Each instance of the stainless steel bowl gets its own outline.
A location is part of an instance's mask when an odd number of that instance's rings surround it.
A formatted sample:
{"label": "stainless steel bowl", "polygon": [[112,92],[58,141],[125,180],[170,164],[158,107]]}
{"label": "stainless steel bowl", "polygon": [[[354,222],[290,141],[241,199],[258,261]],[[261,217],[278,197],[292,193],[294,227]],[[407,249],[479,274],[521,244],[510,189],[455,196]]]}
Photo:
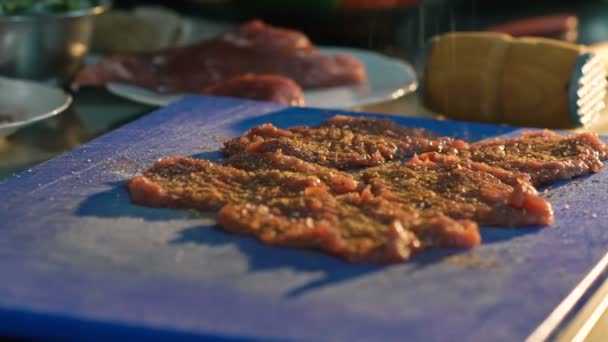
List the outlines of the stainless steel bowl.
{"label": "stainless steel bowl", "polygon": [[86,9],[58,14],[42,14],[18,16],[6,16],[0,15],[0,75],[21,78],[44,80],[52,79],[67,80],[77,72],[88,52],[94,26],[94,17],[110,8],[112,0],[101,0],[98,6]]}

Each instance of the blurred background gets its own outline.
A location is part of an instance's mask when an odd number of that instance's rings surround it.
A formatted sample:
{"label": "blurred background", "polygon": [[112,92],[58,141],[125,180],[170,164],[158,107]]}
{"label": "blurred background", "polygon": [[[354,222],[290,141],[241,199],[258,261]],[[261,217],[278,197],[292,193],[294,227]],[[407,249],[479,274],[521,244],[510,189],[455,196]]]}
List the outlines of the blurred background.
{"label": "blurred background", "polygon": [[[294,28],[304,31],[318,44],[329,45],[347,45],[380,50],[406,57],[413,57],[416,49],[431,36],[439,33],[458,30],[485,30],[499,24],[528,18],[566,14],[575,15],[578,19],[578,43],[591,44],[608,39],[608,2],[601,0],[578,1],[574,0],[512,0],[508,1],[488,0],[300,0],[287,1],[275,0],[189,0],[161,1],[115,0],[115,6],[119,8],[132,8],[143,4],[165,6],[181,13],[202,19],[237,23],[250,18],[261,18],[272,24]],[[559,23],[547,22],[537,25],[530,33],[559,33]]]}
{"label": "blurred background", "polygon": [[[280,0],[176,0],[172,1],[114,0],[113,10],[97,19],[90,58],[118,51],[133,51],[168,47],[212,37],[247,19],[260,18],[272,24],[300,30],[307,34],[315,44],[349,46],[373,50],[393,57],[412,62],[422,53],[429,38],[442,32],[465,30],[491,30],[511,33],[515,35],[535,35],[560,39],[583,44],[601,44],[608,39],[608,1],[598,0],[513,0],[507,1],[485,0]],[[93,138],[142,116],[156,108],[125,100],[113,95],[102,88],[83,89],[74,95],[74,103],[68,111],[54,118],[29,126],[6,138],[0,138],[0,180],[75,147]],[[355,109],[399,115],[433,116],[432,112],[422,106],[417,95],[413,94],[397,100]]]}

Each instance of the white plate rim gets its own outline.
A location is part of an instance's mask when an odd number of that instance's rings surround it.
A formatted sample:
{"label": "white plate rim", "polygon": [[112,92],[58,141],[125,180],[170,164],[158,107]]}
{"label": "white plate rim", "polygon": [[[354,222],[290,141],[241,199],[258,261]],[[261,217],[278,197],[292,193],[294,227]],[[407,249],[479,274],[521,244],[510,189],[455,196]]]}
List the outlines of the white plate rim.
{"label": "white plate rim", "polygon": [[[410,80],[404,80],[402,84],[389,91],[384,93],[366,97],[349,102],[337,107],[341,109],[354,108],[394,100],[413,92],[417,90],[419,85],[416,73],[412,65],[402,60],[384,55],[374,51],[350,47],[322,46],[318,48],[324,54],[347,53],[354,55],[355,57],[363,55],[393,66],[409,76]],[[109,82],[104,86],[109,92],[119,97],[150,106],[162,107],[167,105],[182,98],[189,94],[161,94],[141,87],[119,82]],[[312,92],[316,93],[333,90],[341,88],[345,89],[358,87],[361,85],[354,85],[304,91],[305,100],[307,98],[306,94]],[[332,106],[328,107],[318,104],[309,104],[307,100],[306,106],[322,108],[336,108]]]}
{"label": "white plate rim", "polygon": [[[393,91],[388,92],[383,95],[370,96],[362,101],[353,101],[347,108],[354,108],[367,105],[372,105],[391,100],[395,100],[401,97],[414,92],[418,89],[419,85],[418,77],[414,68],[412,65],[405,61],[379,53],[374,51],[350,47],[327,46],[323,46],[319,48],[322,53],[334,54],[339,53],[349,53],[355,56],[362,54],[375,59],[383,61],[385,63],[394,65],[394,67],[400,69],[411,77],[411,81],[395,88]],[[354,86],[344,86],[344,88],[358,87],[356,85]],[[312,91],[319,92],[324,90],[317,90],[316,89]],[[327,88],[330,90],[333,88]]]}
{"label": "white plate rim", "polygon": [[69,108],[73,101],[73,97],[60,88],[50,86],[32,81],[21,79],[17,79],[5,77],[0,77],[0,80],[3,80],[7,82],[19,82],[33,85],[39,87],[46,87],[58,91],[62,93],[64,97],[63,103],[59,106],[47,112],[40,114],[35,114],[31,117],[27,119],[18,121],[14,121],[4,124],[0,124],[0,130],[9,129],[18,129],[22,127],[27,126],[36,122],[41,121],[59,114],[63,112]]}

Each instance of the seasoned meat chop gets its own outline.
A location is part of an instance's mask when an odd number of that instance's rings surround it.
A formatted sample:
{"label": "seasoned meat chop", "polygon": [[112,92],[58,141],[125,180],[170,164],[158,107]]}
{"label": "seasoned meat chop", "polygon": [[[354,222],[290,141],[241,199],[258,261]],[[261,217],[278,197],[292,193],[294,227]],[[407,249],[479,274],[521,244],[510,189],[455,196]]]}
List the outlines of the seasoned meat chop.
{"label": "seasoned meat chop", "polygon": [[547,130],[534,132],[526,132],[520,137],[503,139],[499,138],[471,144],[468,151],[461,151],[461,155],[475,161],[484,163],[507,170],[518,171],[529,175],[529,179],[536,186],[546,185],[562,180],[566,180],[591,173],[598,172],[603,166],[602,161],[608,159],[608,147],[600,140],[596,134],[588,133],[582,133],[563,136]]}
{"label": "seasoned meat chop", "polygon": [[478,163],[452,156],[441,155],[436,153],[426,153],[404,164],[398,163],[388,163],[378,167],[368,169],[363,172],[363,179],[370,185],[374,195],[420,209],[427,215],[433,216],[439,213],[458,219],[471,219],[483,226],[493,226],[506,227],[547,225],[553,223],[553,214],[551,206],[547,201],[539,197],[535,188],[528,182],[501,169],[494,168],[482,163]]}
{"label": "seasoned meat chop", "polygon": [[353,174],[305,162],[297,158],[283,155],[280,151],[272,153],[243,153],[229,158],[227,165],[248,171],[263,170],[279,170],[319,176],[336,193],[354,192],[369,184],[375,195],[386,196],[405,205],[430,212],[430,217],[438,212],[453,217],[475,220],[482,225],[493,226],[512,226],[545,225],[552,223],[553,216],[550,204],[538,196],[537,192],[531,184],[525,180],[526,174],[508,171],[455,156],[448,156],[435,153],[426,153],[414,158],[408,163],[388,163]]}
{"label": "seasoned meat chop", "polygon": [[319,165],[306,162],[298,158],[284,155],[281,151],[267,153],[243,153],[232,156],[225,165],[248,171],[271,170],[277,170],[286,171],[309,175],[313,175],[318,177],[329,186],[334,193],[341,193],[354,192],[363,188],[363,186],[352,174]]}
{"label": "seasoned meat chop", "polygon": [[608,157],[608,148],[594,133],[582,133],[565,136],[549,131],[527,132],[516,138],[499,138],[471,144],[445,137],[436,138],[432,132],[407,128],[396,124],[390,120],[383,120],[338,116],[314,128],[306,127],[297,127],[286,130],[267,124],[255,127],[241,136],[225,143],[224,150],[229,155],[245,152],[269,152],[281,150],[283,154],[291,155],[310,162],[345,170],[364,167],[377,166],[390,161],[406,161],[415,154],[430,152],[459,155],[464,159],[469,159],[514,172],[520,177],[529,180],[537,187],[599,171]]}
{"label": "seasoned meat chop", "polygon": [[416,137],[433,139],[438,137],[435,133],[425,129],[406,127],[398,124],[392,120],[380,118],[360,117],[356,117],[344,115],[337,115],[317,126],[320,128],[336,128],[349,130],[355,133],[377,135],[398,139],[402,139],[408,137]]}
{"label": "seasoned meat chop", "polygon": [[430,218],[419,215],[420,211],[373,195],[368,188],[339,195],[321,179],[331,179],[331,174],[323,177],[274,169],[268,170],[245,171],[228,166],[221,166],[208,161],[173,157],[159,161],[147,172],[130,180],[127,185],[133,201],[141,205],[220,210],[217,223],[228,231],[252,235],[269,244],[319,249],[354,262],[392,263],[408,259],[412,252],[437,246],[450,247],[472,247],[479,244],[480,238],[476,223],[465,220],[455,220],[440,214]]}
{"label": "seasoned meat chop", "polygon": [[490,140],[472,144],[448,138],[438,138],[428,131],[402,127],[389,120],[337,116],[316,127],[299,127],[281,129],[269,124],[255,127],[240,137],[227,142],[224,151],[231,156],[223,166],[208,161],[173,157],[159,161],[148,172],[129,181],[127,185],[134,202],[145,205],[219,210],[218,224],[228,231],[252,235],[269,244],[319,249],[353,262],[391,263],[408,259],[412,253],[435,247],[453,247],[470,248],[481,243],[477,225],[506,227],[547,225],[553,222],[552,206],[539,196],[534,186],[599,171],[608,155],[608,148],[594,134],[584,133],[564,137],[551,132],[528,132],[517,138]]}
{"label": "seasoned meat chop", "polygon": [[[436,138],[434,133],[425,130],[408,128],[396,125],[387,120],[369,119],[357,119],[347,120],[339,116],[317,127],[296,127],[288,130],[282,129],[270,124],[266,124],[253,128],[240,137],[227,141],[224,145],[224,152],[231,155],[247,152],[262,153],[280,151],[284,154],[296,157],[307,162],[344,170],[380,165],[390,160],[407,160],[415,154],[431,151],[449,153],[455,153],[457,149],[466,148],[467,144],[463,141],[446,137]],[[383,129],[388,133],[382,134]]]}
{"label": "seasoned meat chop", "polygon": [[274,202],[270,205],[266,204],[228,204],[219,211],[218,224],[227,230],[235,233],[255,235],[263,242],[274,245],[319,249],[353,262],[382,263],[402,262],[408,259],[412,253],[435,247],[471,248],[480,244],[480,237],[476,223],[464,220],[455,220],[443,215],[427,218],[420,217],[417,211],[410,208],[400,208],[397,204],[378,198],[352,193],[337,197],[316,195]]}

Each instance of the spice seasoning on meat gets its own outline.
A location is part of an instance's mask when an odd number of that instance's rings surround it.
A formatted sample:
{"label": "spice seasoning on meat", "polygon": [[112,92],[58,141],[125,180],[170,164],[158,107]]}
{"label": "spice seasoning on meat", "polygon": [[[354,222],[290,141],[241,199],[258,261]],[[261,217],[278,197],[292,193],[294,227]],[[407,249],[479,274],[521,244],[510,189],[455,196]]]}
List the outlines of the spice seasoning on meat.
{"label": "spice seasoning on meat", "polygon": [[[253,128],[240,137],[227,141],[224,146],[224,152],[229,155],[247,152],[262,153],[280,151],[284,154],[296,157],[305,161],[342,170],[355,169],[380,165],[391,160],[407,160],[417,153],[433,151],[447,153],[453,153],[457,150],[469,146],[463,141],[445,137],[437,138],[435,134],[426,130],[408,128],[396,125],[393,121],[365,118],[346,118],[341,115],[317,127],[297,127],[286,130],[267,124]],[[389,132],[383,135],[382,131]]]}
{"label": "spice seasoning on meat", "polygon": [[218,225],[231,232],[252,235],[266,243],[276,245],[319,249],[353,262],[391,263],[407,260],[412,253],[433,247],[473,247],[481,243],[478,228],[474,222],[466,220],[456,220],[440,214],[433,217],[421,216],[419,211],[412,207],[406,207],[375,196],[367,189],[338,194],[320,178],[331,179],[331,174],[324,177],[281,170],[268,170],[246,171],[201,160],[172,157],[158,162],[142,176],[135,177],[127,183],[133,201],[141,205],[186,208],[195,208],[203,210],[219,210]]}
{"label": "spice seasoning on meat", "polygon": [[[363,177],[372,187],[374,194],[411,206],[419,207],[426,215],[444,214],[457,219],[471,219],[484,226],[493,226],[506,227],[547,225],[553,222],[553,213],[550,204],[539,196],[535,188],[528,182],[513,176],[505,175],[505,171],[467,160],[462,160],[457,157],[428,153],[405,164],[391,163],[366,170]],[[505,177],[511,180],[513,185],[503,182]]]}
{"label": "spice seasoning on meat", "polygon": [[469,151],[462,154],[473,160],[508,170],[522,172],[530,175],[530,179],[535,186],[547,185],[562,180],[566,180],[592,173],[598,172],[603,166],[602,161],[608,158],[608,148],[594,133],[582,133],[565,136],[547,130],[535,132],[526,132],[521,137],[504,139],[494,139],[477,143],[470,145]]}
{"label": "spice seasoning on meat", "polygon": [[219,211],[217,224],[227,231],[253,236],[266,243],[279,246],[318,249],[352,262],[392,263],[408,260],[413,253],[437,247],[472,248],[481,243],[478,225],[503,227],[544,226],[553,223],[553,212],[550,204],[540,196],[534,187],[599,171],[608,155],[608,148],[596,135],[585,133],[565,137],[548,131],[523,133],[522,137],[490,140],[472,144],[434,134],[426,130],[407,128],[388,120],[337,116],[315,127],[297,127],[282,129],[269,124],[254,127],[243,135],[225,143],[224,152],[230,156],[224,165],[190,158],[170,157],[159,161],[141,176],[134,177],[126,185],[134,202],[143,205]]}

